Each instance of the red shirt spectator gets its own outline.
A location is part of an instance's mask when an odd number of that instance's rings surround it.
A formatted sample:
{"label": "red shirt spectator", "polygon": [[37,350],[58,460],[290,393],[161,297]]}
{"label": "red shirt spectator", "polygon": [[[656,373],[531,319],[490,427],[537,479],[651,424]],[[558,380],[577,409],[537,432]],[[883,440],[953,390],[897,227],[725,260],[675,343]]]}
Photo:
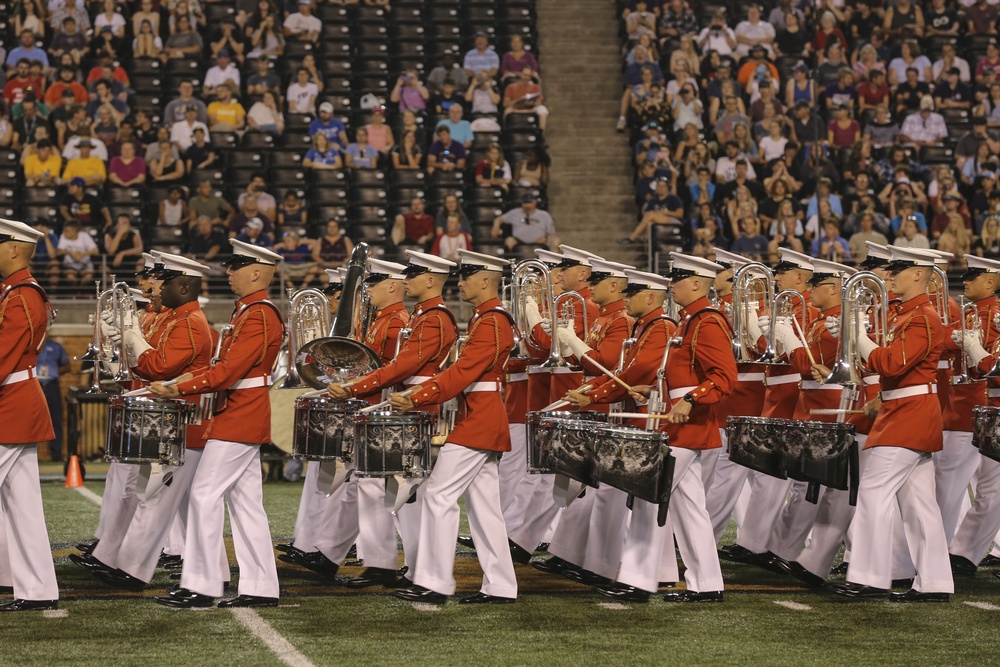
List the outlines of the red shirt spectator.
{"label": "red shirt spectator", "polygon": [[74,102],[77,104],[87,104],[89,100],[88,94],[86,88],[81,84],[74,80],[67,84],[61,81],[50,86],[45,95],[44,100],[45,104],[51,109],[58,107],[63,103],[62,94],[64,90],[71,90],[74,95]]}
{"label": "red shirt spectator", "polygon": [[26,90],[30,87],[37,92],[43,90],[43,80],[27,77],[16,76],[9,80],[3,90],[2,95],[9,108],[22,101]]}

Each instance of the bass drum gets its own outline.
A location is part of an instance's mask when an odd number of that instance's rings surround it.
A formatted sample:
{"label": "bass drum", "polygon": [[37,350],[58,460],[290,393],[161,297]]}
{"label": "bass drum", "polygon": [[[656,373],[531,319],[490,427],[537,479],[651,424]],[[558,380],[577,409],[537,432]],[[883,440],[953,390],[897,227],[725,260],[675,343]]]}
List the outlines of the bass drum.
{"label": "bass drum", "polygon": [[269,393],[271,412],[271,435],[272,443],[279,449],[287,454],[293,454],[293,443],[296,399],[300,396],[311,391],[309,387],[294,389],[279,389],[284,377],[271,386]]}

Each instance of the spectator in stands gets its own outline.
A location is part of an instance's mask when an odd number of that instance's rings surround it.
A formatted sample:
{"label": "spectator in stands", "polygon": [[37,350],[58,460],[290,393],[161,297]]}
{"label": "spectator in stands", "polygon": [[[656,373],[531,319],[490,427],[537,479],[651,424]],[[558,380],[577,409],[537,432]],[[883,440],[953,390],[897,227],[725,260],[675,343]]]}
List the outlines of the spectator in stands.
{"label": "spectator in stands", "polygon": [[857,99],[857,90],[854,84],[854,74],[849,68],[845,67],[839,71],[837,82],[826,87],[823,94],[826,111],[832,111],[842,104],[848,105],[849,109],[853,109]]}
{"label": "spectator in stands", "polygon": [[41,187],[58,185],[62,164],[60,156],[53,150],[53,146],[49,140],[42,140],[36,143],[37,150],[27,155],[24,160],[25,187]]}
{"label": "spectator in stands", "polygon": [[665,47],[669,40],[679,40],[688,35],[695,35],[699,32],[697,18],[685,0],[670,0],[664,4],[659,23],[657,27],[657,34],[661,48]]}
{"label": "spectator in stands", "polygon": [[723,114],[719,117],[714,126],[715,134],[719,142],[727,142],[733,139],[735,126],[739,124],[744,124],[749,130],[752,126],[749,118],[740,110],[737,97],[732,95],[725,98],[725,109]]}
{"label": "spectator in stands", "polygon": [[326,223],[324,230],[324,234],[314,246],[312,258],[317,265],[317,270],[334,269],[345,265],[353,250],[353,243],[341,229],[339,221],[334,218],[329,218]]}
{"label": "spectator in stands", "polygon": [[236,26],[234,19],[229,16],[225,16],[221,20],[218,28],[214,30],[209,40],[211,53],[217,56],[225,50],[241,65],[245,62],[245,53],[246,47],[243,34]]}
{"label": "spectator in stands", "polygon": [[433,93],[443,93],[445,81],[450,80],[454,87],[459,87],[463,90],[468,86],[469,78],[465,71],[457,62],[455,57],[456,52],[448,48],[442,53],[440,64],[431,71],[427,78],[429,91]]}
{"label": "spectator in stands", "polygon": [[726,249],[728,244],[719,231],[718,221],[713,216],[709,215],[702,220],[702,226],[693,230],[693,239],[690,252],[696,256],[705,257],[713,257],[715,247]]}
{"label": "spectator in stands", "polygon": [[489,188],[501,188],[504,192],[508,191],[512,176],[510,165],[503,157],[499,144],[492,144],[488,149],[486,157],[477,163],[475,174],[477,186]]}
{"label": "spectator in stands", "polygon": [[903,116],[919,109],[919,105],[923,97],[930,96],[931,91],[928,83],[919,81],[919,76],[917,68],[908,68],[905,75],[906,79],[895,88],[895,112]]}
{"label": "spectator in stands", "polygon": [[730,251],[741,254],[755,261],[764,261],[768,256],[768,240],[759,233],[759,222],[752,216],[739,220],[740,230],[739,237],[731,244]]}
{"label": "spectator in stands", "polygon": [[160,149],[158,157],[149,163],[149,174],[152,181],[158,184],[162,184],[180,180],[184,178],[186,172],[184,164],[168,139],[159,142]]}
{"label": "spectator in stands", "polygon": [[167,198],[161,201],[158,206],[157,225],[173,227],[179,227],[187,224],[190,214],[187,204],[184,198],[184,189],[179,186],[175,185],[170,187]]}
{"label": "spectator in stands", "polygon": [[733,238],[739,237],[739,221],[748,216],[757,218],[758,214],[758,200],[753,197],[749,189],[744,184],[735,188],[730,197],[724,197],[725,205],[723,212],[725,218],[728,223],[728,229]]}
{"label": "spectator in stands", "polygon": [[296,81],[290,84],[287,89],[286,96],[289,105],[288,112],[294,114],[310,114],[314,112],[316,99],[319,93],[317,84],[309,81],[309,71],[305,68],[300,66],[296,71]]}
{"label": "spectator in stands", "polygon": [[458,91],[455,84],[452,80],[448,79],[444,83],[441,92],[434,94],[431,101],[435,112],[439,114],[447,114],[451,107],[455,105],[461,105],[463,102],[463,97]]}
{"label": "spectator in stands", "polygon": [[398,109],[401,113],[410,110],[421,113],[425,111],[430,97],[430,91],[421,82],[417,70],[408,70],[398,76],[395,84],[390,94],[390,101],[398,104]]}
{"label": "spectator in stands", "polygon": [[238,241],[265,248],[272,248],[274,244],[272,237],[263,230],[264,226],[263,221],[259,218],[251,218],[246,223],[245,228],[235,237]]}
{"label": "spectator in stands", "polygon": [[228,228],[235,212],[232,206],[224,199],[213,191],[212,182],[206,178],[198,182],[195,195],[188,203],[191,217],[189,225],[193,226],[197,223],[197,218],[203,216],[207,217],[211,225],[222,228]]}
{"label": "spectator in stands", "polygon": [[891,209],[899,210],[891,219],[890,223],[893,234],[898,235],[902,233],[902,228],[907,220],[911,220],[917,225],[917,231],[923,234],[927,233],[928,227],[924,215],[916,209],[915,203],[913,199],[909,197],[893,198]]}
{"label": "spectator in stands", "polygon": [[3,98],[7,105],[12,107],[14,104],[22,101],[28,88],[36,90],[41,90],[43,82],[30,76],[30,64],[27,59],[23,59],[17,63],[11,76],[4,87],[3,94]]}
{"label": "spectator in stands", "polygon": [[138,187],[144,185],[146,180],[146,167],[145,160],[141,157],[136,155],[136,147],[134,142],[126,141],[121,144],[121,154],[111,160],[108,180],[113,185],[121,187]]}
{"label": "spectator in stands", "polygon": [[930,247],[927,237],[920,230],[916,218],[911,215],[903,219],[898,233],[894,240],[893,245],[901,247],[920,248],[926,249]]}
{"label": "spectator in stands", "polygon": [[943,117],[934,111],[934,101],[929,95],[920,99],[920,109],[918,113],[910,115],[904,120],[900,129],[899,140],[917,147],[938,145],[948,137],[948,131]]}
{"label": "spectator in stands", "polygon": [[158,10],[154,10],[154,4],[153,0],[142,0],[139,4],[139,9],[133,13],[131,17],[132,27],[132,34],[137,35],[142,32],[142,22],[145,21],[149,22],[151,26],[151,32],[155,35],[161,35],[160,24],[161,16]]}
{"label": "spectator in stands", "polygon": [[334,109],[333,104],[327,101],[320,104],[318,118],[311,121],[308,130],[309,137],[314,137],[317,133],[321,133],[325,134],[330,143],[336,146],[341,150],[345,149],[349,144],[344,124],[337,118],[333,117]]}
{"label": "spectator in stands", "polygon": [[888,81],[891,86],[902,83],[910,68],[916,69],[919,82],[926,83],[933,81],[932,64],[928,58],[922,55],[918,43],[914,40],[907,40],[903,41],[900,52],[900,56],[889,62],[888,69]]}
{"label": "spectator in stands", "polygon": [[[73,103],[82,104],[88,102],[88,94],[86,88],[76,81],[74,68],[61,66],[58,70],[58,80],[46,90],[44,100],[48,107],[54,111],[60,105],[66,105],[68,109]],[[66,92],[70,93],[67,97]]]}
{"label": "spectator in stands", "polygon": [[543,149],[536,147],[528,152],[527,157],[517,164],[515,168],[514,179],[517,185],[524,187],[545,187],[549,181],[549,158]]}
{"label": "spectator in stands", "polygon": [[308,239],[302,238],[295,231],[285,231],[274,251],[283,257],[280,266],[282,280],[286,286],[295,289],[303,288],[310,284],[314,277],[318,278],[321,272],[316,269],[317,263],[312,261],[313,243]]}
{"label": "spectator in stands", "polygon": [[142,269],[142,261],[143,243],[139,231],[132,226],[130,216],[126,214],[120,214],[116,217],[115,226],[105,234],[104,245],[106,252],[110,259],[110,265],[111,269],[123,268],[130,269],[135,265],[137,271]]}
{"label": "spectator in stands", "polygon": [[811,37],[803,27],[804,18],[799,15],[798,10],[790,10],[785,15],[784,26],[775,26],[777,32],[772,47],[775,57],[795,57],[812,59],[813,43]]}
{"label": "spectator in stands", "polygon": [[50,65],[47,53],[43,49],[36,46],[36,39],[34,33],[30,30],[23,30],[20,34],[20,44],[9,52],[5,64],[8,69],[8,77],[10,74],[10,69],[22,60],[32,61],[36,60],[42,63],[43,67],[47,69]]}
{"label": "spectator in stands", "polygon": [[764,48],[769,56],[773,56],[772,46],[776,35],[775,27],[769,23],[761,20],[761,9],[758,5],[750,4],[747,8],[747,20],[740,22],[734,32],[738,45],[735,52],[737,57],[741,58],[749,56],[754,47],[760,46]]}
{"label": "spectator in stands", "polygon": [[77,29],[82,33],[89,31],[92,26],[88,12],[83,6],[83,1],[78,4],[77,0],[65,0],[61,2],[50,3],[50,26],[55,34],[64,28],[66,18],[71,17],[74,19]]}
{"label": "spectator in stands", "polygon": [[472,239],[468,232],[462,231],[461,226],[461,217],[459,213],[452,213],[446,216],[445,229],[443,233],[438,234],[434,242],[431,252],[450,261],[456,262],[460,260],[458,249],[473,250]]}
{"label": "spectator in stands", "polygon": [[241,211],[230,219],[228,229],[230,238],[236,237],[243,229],[251,219],[257,219],[262,222],[264,231],[269,233],[273,231],[273,227],[270,217],[261,212],[257,196],[246,196],[241,203]]}
{"label": "spectator in stands", "polygon": [[504,246],[508,251],[520,244],[539,244],[552,248],[558,245],[558,240],[555,234],[554,223],[548,212],[538,208],[535,194],[527,193],[521,197],[521,206],[510,210],[502,215],[495,218],[491,232],[491,237],[497,239],[502,238]]}
{"label": "spectator in stands", "polygon": [[322,26],[320,19],[312,14],[311,0],[297,0],[298,11],[294,13],[289,13],[283,24],[283,31],[285,36],[300,41],[314,43],[318,41]]}
{"label": "spectator in stands", "polygon": [[448,108],[448,118],[439,122],[436,128],[436,131],[443,127],[447,128],[453,141],[461,143],[466,149],[470,148],[474,139],[474,135],[469,121],[463,119],[464,110],[461,105],[456,104]]}
{"label": "spectator in stands", "polygon": [[198,109],[196,105],[190,104],[184,108],[184,119],[174,123],[170,128],[170,142],[176,145],[180,151],[186,151],[194,141],[194,134],[196,130],[201,130],[203,134],[207,134],[209,130],[206,124],[197,119],[198,113]]}
{"label": "spectator in stands", "polygon": [[193,141],[189,147],[184,151],[183,158],[186,173],[190,174],[193,170],[212,168],[216,163],[218,158],[216,150],[212,144],[208,143],[208,133],[204,127],[199,127],[194,130],[193,137]]}
{"label": "spectator in stands", "polygon": [[805,149],[807,158],[811,151],[817,149],[819,144],[825,140],[827,136],[825,127],[817,114],[813,112],[810,104],[806,102],[798,102],[795,106],[793,112],[793,134],[797,142]]}
{"label": "spectator in stands", "polygon": [[[689,185],[689,200],[695,207],[704,204],[711,204],[715,196],[716,186],[711,181],[711,171],[706,167],[698,167],[697,172],[697,179],[696,183]],[[655,196],[656,183],[658,179],[656,175],[655,163],[647,162],[644,166],[643,173],[639,180],[637,190],[637,196],[640,204],[644,204]]]}
{"label": "spectator in stands", "polygon": [[397,250],[397,256],[402,256],[402,246],[409,246],[424,252],[428,250],[435,238],[435,222],[433,217],[426,213],[424,200],[418,197],[412,199],[409,212],[397,214],[394,221],[390,236],[392,242]]}
{"label": "spectator in stands", "polygon": [[623,17],[625,21],[625,29],[630,41],[636,41],[642,36],[655,36],[656,26],[656,14],[649,10],[647,0],[639,0],[629,3],[632,7],[627,7],[623,12]]}
{"label": "spectator in stands", "polygon": [[310,169],[333,170],[338,170],[342,169],[344,165],[340,151],[336,147],[331,145],[326,134],[319,132],[312,137],[312,146],[307,152],[303,160],[303,166]]}
{"label": "spectator in stands", "polygon": [[785,96],[785,104],[791,109],[801,102],[810,105],[814,103],[818,99],[815,82],[809,76],[809,69],[807,65],[801,61],[792,68],[792,77],[786,85]]}
{"label": "spectator in stands", "polygon": [[241,74],[238,66],[232,60],[230,52],[225,48],[217,52],[216,65],[208,69],[203,82],[203,95],[207,97],[218,96],[220,87],[225,86],[229,88],[231,93],[233,89],[239,90],[241,82]]}
{"label": "spectator in stands", "polygon": [[996,216],[988,216],[985,221],[980,235],[975,241],[972,248],[976,255],[982,257],[995,258],[1000,257],[1000,222]]}
{"label": "spectator in stands", "polygon": [[388,156],[395,143],[395,140],[391,128],[385,124],[385,106],[379,105],[372,108],[371,113],[371,122],[363,127],[366,132],[369,143],[384,156]]}
{"label": "spectator in stands", "polygon": [[956,68],[959,70],[959,80],[963,83],[969,84],[972,80],[970,68],[968,61],[957,55],[955,44],[948,41],[943,44],[941,48],[941,57],[932,64],[932,81],[939,81],[949,69]]}
{"label": "spectator in stands", "polygon": [[867,81],[876,72],[880,72],[885,73],[886,68],[884,63],[878,59],[878,52],[874,46],[870,43],[862,46],[858,51],[858,58],[854,65],[853,70],[858,81]]}
{"label": "spectator in stands", "polygon": [[164,124],[169,128],[172,124],[184,120],[187,107],[193,105],[197,111],[196,119],[202,123],[207,123],[208,119],[206,106],[204,102],[194,97],[194,86],[190,81],[184,80],[178,86],[178,97],[168,103],[165,108],[163,116]]}
{"label": "spectator in stands", "polygon": [[[270,220],[273,220],[275,215],[277,202],[274,196],[267,192],[267,187],[266,176],[264,172],[255,172],[247,186],[245,192],[241,193],[238,199],[237,205],[242,209],[247,200],[253,197],[256,199],[257,210]],[[271,231],[268,226],[265,231]]]}
{"label": "spectator in stands", "polygon": [[68,15],[63,21],[62,30],[55,33],[48,47],[48,52],[55,60],[59,60],[64,54],[69,54],[75,64],[79,64],[85,59],[89,52],[89,45],[86,35],[79,31],[76,20]]}
{"label": "spectator in stands", "polygon": [[94,30],[99,31],[108,27],[116,40],[123,40],[125,36],[126,20],[117,10],[115,0],[104,0],[103,5],[103,12],[97,14],[94,20]]}
{"label": "spectator in stands", "polygon": [[970,109],[972,102],[972,89],[960,81],[960,70],[956,67],[946,70],[943,81],[939,81],[935,84],[934,97],[938,109],[948,108],[953,109]]}
{"label": "spectator in stands", "polygon": [[643,70],[648,67],[653,71],[653,80],[659,82],[664,81],[664,75],[658,63],[650,57],[648,50],[644,47],[640,45],[634,49],[634,61],[626,67],[624,77],[624,82],[626,90],[642,82],[643,78]]}
{"label": "spectator in stands", "polygon": [[769,72],[772,79],[779,81],[779,74],[777,69],[772,62],[767,61],[767,48],[762,44],[754,44],[749,50],[749,57],[744,64],[740,66],[737,75],[737,80],[742,87],[747,88],[752,79],[764,77]]}
{"label": "spectator in stands", "polygon": [[971,35],[976,35],[995,34],[996,30],[997,12],[996,4],[981,0],[968,1],[961,3],[965,10],[968,32]]}
{"label": "spectator in stands", "polygon": [[837,25],[838,19],[832,11],[828,10],[824,10],[819,19],[819,26],[814,39],[814,46],[819,58],[819,62],[823,64],[823,54],[826,53],[831,45],[836,44],[843,50],[848,49],[848,43],[846,37]]}
{"label": "spectator in stands", "polygon": [[937,250],[953,253],[954,257],[951,261],[959,262],[971,251],[972,239],[972,233],[966,226],[961,215],[954,213],[948,215],[948,225],[942,232],[938,239]]}
{"label": "spectator in stands", "polygon": [[702,53],[706,53],[713,49],[721,56],[732,56],[738,45],[735,32],[727,26],[725,10],[720,8],[713,13],[710,23],[698,34],[697,43]]}
{"label": "spectator in stands", "polygon": [[525,50],[523,37],[517,33],[510,36],[510,50],[503,55],[500,67],[500,74],[503,81],[507,81],[519,78],[524,68],[529,68],[534,76],[539,76],[540,68],[534,54],[529,51]]}
{"label": "spectator in stands", "polygon": [[79,142],[77,146],[80,152],[79,156],[69,160],[62,174],[62,182],[66,183],[78,179],[83,179],[84,185],[102,187],[107,178],[107,171],[105,163],[102,159],[95,157],[91,154],[94,145],[88,138]]}
{"label": "spectator in stands", "polygon": [[280,97],[280,86],[281,82],[280,78],[273,70],[271,66],[271,61],[266,55],[255,59],[256,71],[248,77],[247,84],[247,93],[252,96],[258,96],[262,95],[266,92],[270,92],[274,95],[276,99]]}
{"label": "spectator in stands", "polygon": [[496,76],[500,66],[500,60],[495,51],[489,46],[488,37],[484,32],[477,32],[475,36],[475,47],[466,53],[464,57],[463,67],[467,76],[471,78],[482,71],[486,71],[491,78]]}
{"label": "spectator in stands", "polygon": [[497,89],[496,82],[484,72],[480,72],[471,81],[464,95],[465,102],[470,105],[473,117],[489,116],[495,119],[498,117],[501,97]]}
{"label": "spectator in stands", "polygon": [[283,201],[278,207],[276,216],[276,229],[280,230],[284,230],[290,227],[305,227],[308,222],[308,210],[302,198],[296,190],[290,189],[285,192]]}
{"label": "spectator in stands", "polygon": [[[828,44],[825,51],[825,58],[822,59],[822,63],[816,68],[815,77],[817,84],[823,89],[837,81],[841,69],[850,66],[844,56],[844,49],[839,39]],[[820,51],[820,56],[824,53]]]}
{"label": "spectator in stands", "polygon": [[770,240],[768,244],[768,257],[772,263],[778,262],[779,248],[788,248],[800,252],[804,252],[803,240],[805,235],[804,226],[799,216],[794,209],[792,201],[788,199],[783,201],[776,218],[771,224],[769,232]]}
{"label": "spectator in stands", "polygon": [[63,159],[71,160],[80,156],[79,144],[85,141],[89,141],[92,146],[92,155],[107,163],[109,157],[107,146],[102,142],[96,140],[93,136],[92,127],[89,119],[85,119],[85,122],[80,123],[75,134],[68,139],[62,152]]}
{"label": "spectator in stands", "polygon": [[[981,146],[986,145],[987,151],[983,158],[984,163],[988,156],[1000,154],[1000,135],[995,131],[987,129],[987,120],[981,116],[974,116],[972,120],[972,129],[961,136],[955,146],[955,154],[958,167],[963,170],[967,161],[977,156]],[[971,184],[971,178],[966,182]]]}
{"label": "spectator in stands", "polygon": [[874,148],[886,148],[894,145],[899,134],[899,126],[892,121],[888,107],[885,105],[880,105],[875,108],[875,116],[873,120],[867,124],[864,131],[864,135]]}
{"label": "spectator in stands", "polygon": [[246,57],[253,58],[278,58],[284,53],[285,41],[282,31],[277,25],[277,20],[273,14],[269,14],[260,20],[258,24],[252,27],[247,31],[250,36],[250,44],[252,49]]}
{"label": "spectator in stands", "polygon": [[621,240],[621,244],[633,244],[639,242],[651,226],[658,225],[672,225],[683,226],[684,208],[682,200],[673,191],[670,179],[660,178],[656,183],[656,191],[654,196],[645,202],[642,208],[642,217],[638,225],[629,236]]}
{"label": "spectator in stands", "polygon": [[436,129],[437,138],[428,151],[427,164],[427,172],[429,176],[436,170],[447,172],[464,169],[467,155],[466,150],[462,143],[452,139],[449,127],[443,122]]}
{"label": "spectator in stands", "polygon": [[860,83],[857,88],[858,110],[863,113],[866,109],[884,106],[888,109],[888,105],[890,100],[890,90],[886,82],[885,73],[879,70],[873,70],[870,74],[869,79]]}
{"label": "spectator in stands", "polygon": [[380,153],[375,147],[368,143],[368,134],[366,128],[359,128],[356,132],[356,141],[348,145],[344,152],[344,156],[345,166],[350,169],[365,169],[372,170],[377,169],[379,165]]}
{"label": "spectator in stands", "polygon": [[531,113],[537,115],[539,128],[544,131],[546,127],[549,110],[544,104],[544,96],[540,84],[533,79],[534,73],[528,66],[521,70],[518,80],[508,85],[504,92],[504,116],[505,120],[511,113]]}
{"label": "spectator in stands", "polygon": [[696,87],[688,82],[681,87],[680,92],[673,100],[672,114],[674,119],[673,129],[676,133],[689,127],[694,128],[695,134],[704,129],[703,118],[704,110],[703,105],[697,94]]}
{"label": "spectator in stands", "polygon": [[[147,108],[140,108],[136,110],[134,121],[134,130],[135,138],[138,143],[137,149],[143,150],[148,144],[153,143],[160,127],[153,123],[153,113],[151,109]],[[166,135],[169,137],[169,130]]]}
{"label": "spectator in stands", "polygon": [[849,104],[841,103],[836,107],[834,119],[828,124],[827,137],[827,142],[830,147],[836,149],[847,149],[853,147],[861,138],[861,126],[856,120],[852,118]]}
{"label": "spectator in stands", "polygon": [[192,231],[185,252],[187,256],[202,262],[210,262],[218,258],[230,245],[224,231],[219,227],[213,225],[211,218],[207,215],[198,215],[192,226]]}
{"label": "spectator in stands", "polygon": [[472,231],[472,227],[469,219],[461,207],[461,203],[458,197],[453,194],[449,194],[444,199],[441,207],[438,211],[435,217],[435,234],[440,235],[446,232],[448,216],[454,214],[458,215],[460,220],[460,230],[471,235]]}
{"label": "spectator in stands", "polygon": [[421,168],[423,159],[423,154],[419,144],[417,141],[415,132],[411,130],[406,130],[403,135],[401,142],[392,148],[391,153],[393,168],[397,170],[416,170]]}
{"label": "spectator in stands", "polygon": [[242,105],[233,97],[233,89],[230,84],[224,83],[216,88],[217,99],[208,106],[209,125],[210,131],[227,132],[240,132],[246,127],[246,112]]}
{"label": "spectator in stands", "polygon": [[848,249],[851,257],[857,262],[862,262],[866,259],[868,251],[866,242],[869,241],[883,245],[888,245],[888,241],[885,235],[875,230],[874,225],[875,214],[871,210],[867,210],[860,214],[859,220],[860,230],[852,235],[848,242]]}
{"label": "spectator in stands", "polygon": [[109,107],[117,122],[128,114],[128,107],[121,99],[113,95],[111,81],[102,79],[97,81],[94,85],[95,90],[87,107],[87,116],[92,119],[96,119],[98,110],[103,107]]}
{"label": "spectator in stands", "polygon": [[934,240],[939,239],[943,232],[949,225],[951,216],[958,215],[961,219],[963,224],[971,236],[973,228],[968,214],[961,210],[963,203],[961,195],[954,191],[947,191],[940,198],[942,202],[939,212],[933,217],[930,232],[930,238]]}
{"label": "spectator in stands", "polygon": [[204,48],[201,36],[192,29],[190,16],[180,16],[176,22],[176,28],[168,37],[161,59],[165,62],[169,60],[199,60]]}
{"label": "spectator in stands", "polygon": [[246,120],[250,130],[278,136],[284,132],[285,126],[284,115],[278,107],[277,98],[273,92],[266,90],[260,99],[252,105],[246,116]]}
{"label": "spectator in stands", "polygon": [[58,241],[55,254],[62,259],[62,281],[73,287],[89,287],[93,285],[94,273],[93,258],[99,254],[98,248],[90,234],[81,231],[80,224],[74,220],[69,220],[64,223],[63,232]]}
{"label": "spectator in stands", "polygon": [[36,276],[44,274],[47,280],[47,288],[51,289],[56,287],[59,282],[59,263],[57,255],[58,235],[50,228],[49,221],[45,218],[38,218],[30,225],[37,231],[43,234],[42,242],[37,244],[32,259],[33,271]]}
{"label": "spectator in stands", "polygon": [[839,220],[835,216],[826,218],[823,223],[823,234],[816,236],[812,243],[810,253],[812,257],[822,258],[841,263],[851,260],[849,245],[846,239],[840,236]]}

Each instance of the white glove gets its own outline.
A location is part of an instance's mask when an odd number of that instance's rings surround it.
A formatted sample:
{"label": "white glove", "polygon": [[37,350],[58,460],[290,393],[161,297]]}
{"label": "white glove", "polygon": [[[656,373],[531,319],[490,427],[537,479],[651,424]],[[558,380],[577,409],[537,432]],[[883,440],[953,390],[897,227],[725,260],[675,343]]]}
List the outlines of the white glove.
{"label": "white glove", "polygon": [[[126,329],[131,329],[138,328],[139,325],[132,316],[132,312],[130,309],[126,309],[123,314],[122,321],[123,327]],[[109,308],[102,311],[101,316],[102,321],[107,324],[116,328],[120,325],[114,315],[112,309]]]}
{"label": "white glove", "polygon": [[[759,318],[749,317],[746,326],[748,335],[753,344],[756,344],[759,339],[763,336],[763,330],[759,323]],[[766,326],[769,328],[769,321]]]}
{"label": "white glove", "polygon": [[837,317],[827,317],[825,321],[824,325],[832,337],[839,338],[840,336],[841,319]]}
{"label": "white glove", "polygon": [[963,337],[960,331],[952,331],[952,339],[959,347],[963,348],[968,367],[977,367],[982,360],[990,355],[983,347],[978,337],[970,331]]}
{"label": "white glove", "polygon": [[102,320],[100,324],[100,329],[103,336],[111,341],[113,344],[118,345],[121,340],[121,332],[117,327]]}
{"label": "white glove", "polygon": [[775,340],[781,344],[785,355],[791,354],[794,350],[803,346],[802,343],[795,333],[791,326],[782,322],[778,322],[775,326]]}
{"label": "white glove", "polygon": [[531,329],[544,321],[540,314],[539,308],[537,302],[530,296],[525,297],[525,317]]}
{"label": "white glove", "polygon": [[138,360],[144,351],[153,349],[139,332],[134,329],[127,329],[123,334],[126,350],[127,359],[129,366],[135,368],[138,364]]}
{"label": "white glove", "polygon": [[769,337],[770,335],[770,314],[764,314],[757,317],[756,321],[757,329],[760,333],[760,336]]}
{"label": "white glove", "polygon": [[570,350],[573,355],[580,359],[588,352],[593,350],[581,340],[571,328],[564,326],[557,329],[560,345]]}
{"label": "white glove", "polygon": [[872,351],[878,347],[869,337],[868,335],[866,322],[859,319],[857,326],[857,348],[864,361],[867,361]]}

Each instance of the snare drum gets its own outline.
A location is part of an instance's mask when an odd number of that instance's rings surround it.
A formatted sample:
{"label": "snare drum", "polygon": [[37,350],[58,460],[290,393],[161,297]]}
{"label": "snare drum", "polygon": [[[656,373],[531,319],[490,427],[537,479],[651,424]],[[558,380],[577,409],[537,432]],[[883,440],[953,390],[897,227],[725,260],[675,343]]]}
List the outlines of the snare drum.
{"label": "snare drum", "polygon": [[108,421],[105,454],[107,460],[131,464],[156,463],[178,466],[184,463],[186,427],[193,422],[197,405],[188,401],[156,398],[141,396],[113,396],[108,399]]}
{"label": "snare drum", "polygon": [[849,490],[850,452],[855,439],[855,429],[853,424],[832,422],[804,421],[791,420],[787,425],[785,433],[784,466],[788,477],[799,481],[816,483],[828,487],[841,490]]}
{"label": "snare drum", "polygon": [[354,431],[353,418],[358,410],[368,405],[365,401],[354,399],[343,401],[337,401],[324,397],[300,397],[295,400],[294,433],[291,453],[294,458],[315,461],[327,461],[340,458],[349,463],[352,459]]}
{"label": "snare drum", "polygon": [[595,411],[552,411],[548,412],[528,412],[526,416],[526,433],[528,474],[556,474],[555,456],[559,443],[552,440],[563,433],[555,427],[560,420],[571,421],[585,420],[592,422],[606,422],[608,414]]}
{"label": "snare drum", "polygon": [[973,406],[973,413],[974,419],[972,444],[977,447],[982,455],[1000,462],[1000,407],[986,406]]}
{"label": "snare drum", "polygon": [[785,431],[790,421],[786,419],[743,416],[730,416],[727,420],[728,460],[753,470],[781,479],[787,479],[783,464],[783,455]]}
{"label": "snare drum", "polygon": [[354,435],[356,475],[360,477],[391,477],[399,475],[405,477],[424,477],[430,474],[431,468],[432,441],[435,425],[431,414],[424,412],[396,413],[385,412],[372,412],[354,416]]}
{"label": "snare drum", "polygon": [[596,481],[628,493],[639,499],[655,504],[664,503],[669,500],[673,477],[673,459],[670,455],[667,433],[624,426],[601,425],[597,428],[595,440],[596,465],[595,474]]}

